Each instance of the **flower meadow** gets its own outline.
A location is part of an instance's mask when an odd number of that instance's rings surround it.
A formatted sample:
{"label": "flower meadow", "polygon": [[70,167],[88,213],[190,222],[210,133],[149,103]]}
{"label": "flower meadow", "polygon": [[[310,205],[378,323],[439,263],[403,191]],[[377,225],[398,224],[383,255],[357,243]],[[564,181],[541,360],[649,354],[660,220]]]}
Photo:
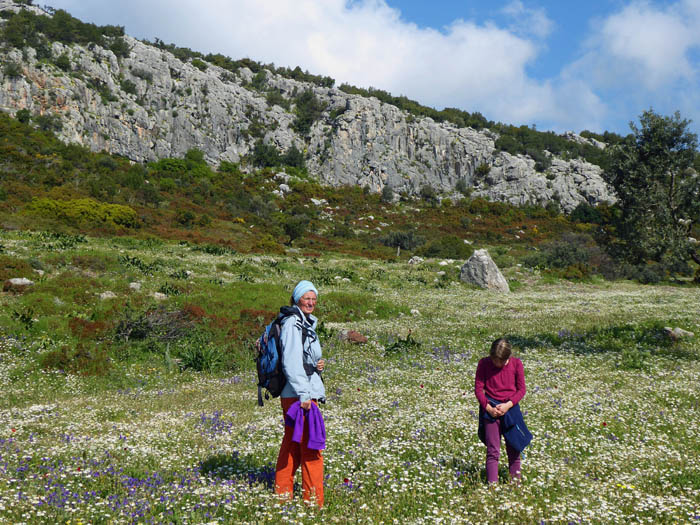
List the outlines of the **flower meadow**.
{"label": "flower meadow", "polygon": [[[178,244],[129,243],[116,239],[94,239],[48,252],[34,234],[3,233],[4,253],[43,268],[33,288],[21,294],[3,293],[0,320],[0,523],[572,523],[700,523],[700,362],[699,289],[688,285],[646,286],[629,283],[551,281],[515,267],[504,270],[515,291],[504,296],[475,289],[457,281],[459,261],[428,260],[418,265],[335,257],[212,255]],[[127,311],[161,311],[194,303],[208,313],[213,344],[220,345],[212,325],[222,324],[222,334],[232,333],[221,312],[248,308],[275,311],[299,278],[314,278],[320,291],[318,317],[325,322],[320,333],[327,364],[324,376],[328,400],[322,408],[328,437],[325,459],[326,506],[320,511],[301,502],[299,493],[292,502],[282,502],[273,494],[274,466],[282,434],[281,408],[275,398],[258,407],[252,356],[231,343],[222,343],[222,365],[205,371],[181,366],[187,333],[171,337],[164,343],[130,339],[118,343],[115,333],[123,333]],[[521,405],[534,440],[524,453],[522,483],[508,483],[504,449],[498,486],[485,485],[485,448],[476,436],[478,407],[473,391],[474,371],[494,338],[507,336],[525,367],[528,391]],[[96,375],[74,366],[83,355],[75,352],[62,366],[47,366],[47,354],[78,348],[94,356],[104,347],[110,372]],[[64,327],[70,318],[107,326],[91,339],[82,339]],[[674,342],[663,335],[663,326],[681,327],[699,335]],[[345,329],[356,330],[370,338],[366,345],[352,345],[337,337]],[[238,360],[226,360],[230,352],[242,352]]]}

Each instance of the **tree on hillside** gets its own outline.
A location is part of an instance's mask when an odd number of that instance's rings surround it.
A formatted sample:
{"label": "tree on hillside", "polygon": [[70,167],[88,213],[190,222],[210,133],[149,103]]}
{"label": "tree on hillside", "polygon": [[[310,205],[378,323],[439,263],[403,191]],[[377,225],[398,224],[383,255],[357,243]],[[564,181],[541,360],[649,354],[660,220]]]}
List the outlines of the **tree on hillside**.
{"label": "tree on hillside", "polygon": [[677,111],[672,117],[658,115],[651,109],[642,113],[639,126],[630,122],[632,133],[619,144],[611,147],[609,168],[604,172],[604,178],[616,191],[620,213],[615,234],[618,240],[613,248],[614,255],[633,264],[639,264],[654,261],[673,273],[686,267],[690,258],[700,265],[696,246],[689,239],[694,222],[700,217],[700,178],[693,167],[696,160],[698,143],[697,135],[688,130],[690,121],[683,119]]}

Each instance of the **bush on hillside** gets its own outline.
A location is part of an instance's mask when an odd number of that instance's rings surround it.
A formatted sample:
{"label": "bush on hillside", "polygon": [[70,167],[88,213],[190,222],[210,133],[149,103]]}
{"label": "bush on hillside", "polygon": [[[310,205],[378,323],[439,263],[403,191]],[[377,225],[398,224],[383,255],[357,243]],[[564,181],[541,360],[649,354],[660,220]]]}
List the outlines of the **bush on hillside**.
{"label": "bush on hillside", "polygon": [[574,208],[569,217],[572,222],[601,224],[603,221],[603,215],[600,210],[584,202],[581,202]]}
{"label": "bush on hillside", "polygon": [[66,53],[63,53],[55,59],[55,65],[60,69],[64,71],[71,71],[71,63],[70,59]]}
{"label": "bush on hillside", "polygon": [[46,218],[60,221],[75,227],[83,227],[118,226],[133,228],[138,226],[138,216],[135,210],[128,206],[123,205],[102,203],[90,198],[67,200],[56,200],[48,198],[39,198],[34,200],[26,206],[25,212]]}
{"label": "bush on hillside", "polygon": [[465,244],[463,240],[453,235],[448,235],[435,240],[422,247],[419,253],[427,257],[444,258],[463,260],[467,259],[473,254],[473,249],[470,245]]}
{"label": "bush on hillside", "polygon": [[593,273],[600,273],[607,277],[614,277],[613,263],[609,257],[595,242],[589,235],[572,233],[565,233],[560,239],[544,244],[538,253],[526,257],[523,261],[524,266],[559,270],[562,276],[569,278],[581,278]]}
{"label": "bush on hillside", "polygon": [[327,105],[319,101],[312,90],[307,89],[295,98],[295,112],[297,117],[292,124],[292,128],[301,135],[308,136],[313,125],[320,118]]}
{"label": "bush on hillside", "polygon": [[416,234],[414,230],[406,230],[404,231],[394,231],[389,233],[381,238],[380,237],[380,242],[386,246],[391,247],[400,248],[406,250],[413,250],[419,246],[423,245],[425,242],[425,238]]}

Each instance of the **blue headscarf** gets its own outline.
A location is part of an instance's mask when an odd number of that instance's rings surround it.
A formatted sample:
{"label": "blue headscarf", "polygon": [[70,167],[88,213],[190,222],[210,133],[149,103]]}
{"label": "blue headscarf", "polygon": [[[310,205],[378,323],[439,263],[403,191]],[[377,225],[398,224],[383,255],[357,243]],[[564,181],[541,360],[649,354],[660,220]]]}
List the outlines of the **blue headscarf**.
{"label": "blue headscarf", "polygon": [[310,281],[306,280],[301,280],[296,286],[293,291],[292,296],[294,303],[297,304],[302,296],[309,291],[313,291],[318,298],[318,292],[314,285]]}

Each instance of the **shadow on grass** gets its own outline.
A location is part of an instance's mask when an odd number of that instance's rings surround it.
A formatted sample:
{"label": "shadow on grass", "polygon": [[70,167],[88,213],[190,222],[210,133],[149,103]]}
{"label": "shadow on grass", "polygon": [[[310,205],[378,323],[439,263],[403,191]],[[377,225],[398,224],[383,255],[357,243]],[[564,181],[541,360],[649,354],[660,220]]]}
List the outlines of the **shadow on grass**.
{"label": "shadow on grass", "polygon": [[631,323],[623,325],[593,328],[582,332],[571,331],[564,328],[555,333],[546,333],[531,335],[508,334],[506,337],[512,345],[524,351],[530,348],[546,348],[573,353],[577,355],[585,355],[607,353],[616,353],[629,357],[633,354],[668,356],[693,361],[700,360],[700,353],[692,347],[693,338],[674,340],[665,333],[664,326],[678,326],[676,321],[652,321],[640,323]]}
{"label": "shadow on grass", "polygon": [[217,477],[223,479],[234,479],[243,481],[247,481],[249,485],[258,484],[262,484],[271,490],[274,488],[275,476],[275,466],[271,463],[262,463],[251,456],[246,456],[242,457],[237,451],[232,454],[220,454],[211,456],[203,461],[200,466],[200,473],[207,476]]}

